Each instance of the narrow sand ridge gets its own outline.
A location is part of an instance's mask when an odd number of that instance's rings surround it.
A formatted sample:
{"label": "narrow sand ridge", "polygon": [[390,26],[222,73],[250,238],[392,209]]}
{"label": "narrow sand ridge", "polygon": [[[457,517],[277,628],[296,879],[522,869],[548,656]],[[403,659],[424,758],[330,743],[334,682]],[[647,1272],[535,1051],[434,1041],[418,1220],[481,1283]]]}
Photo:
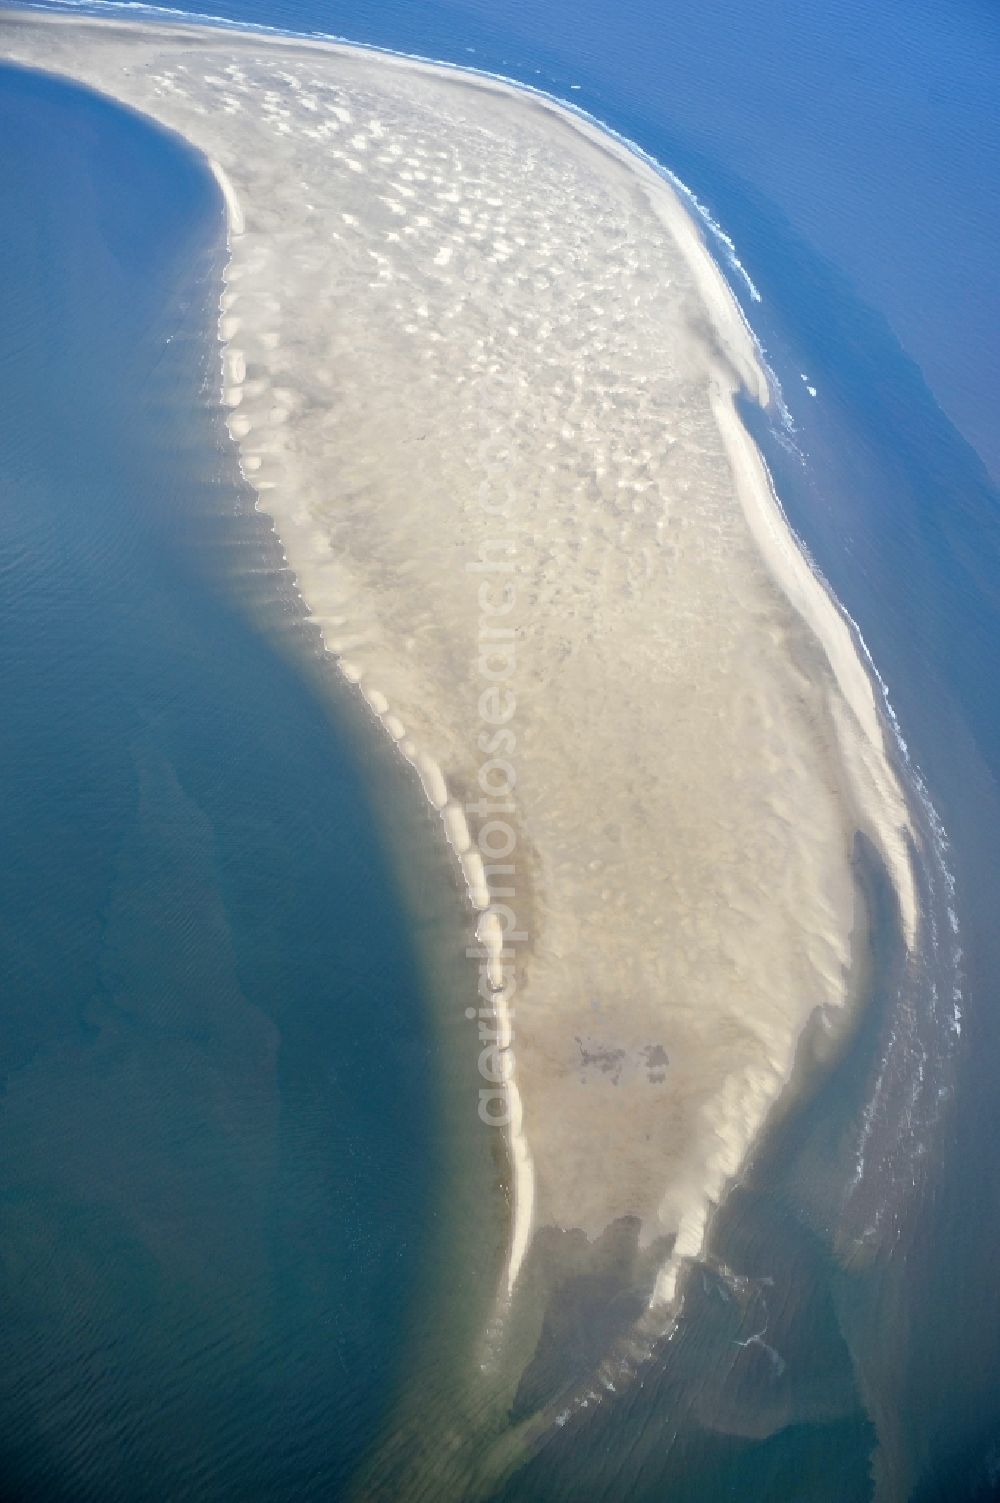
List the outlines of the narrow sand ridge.
{"label": "narrow sand ridge", "polygon": [[508,1129],[516,1180],[507,1288],[512,1290],[541,1228],[579,1228],[590,1240],[625,1219],[658,1262],[653,1302],[670,1303],[683,1259],[700,1254],[708,1218],[790,1076],[797,1044],[815,1010],[845,1016],[857,899],[850,861],[856,830],[868,833],[893,876],[907,941],[918,937],[905,803],[887,759],[875,699],[846,624],[795,545],[732,398],[740,388],[766,402],[766,382],[738,307],[676,194],[657,174],[597,128],[543,99],[490,80],[349,48],[204,30],[6,15],[2,55],[83,80],[183,134],[209,158],[227,203],[231,251],[221,315],[228,425],[328,648],[415,769],[460,862],[483,953],[480,1040],[470,1023],[469,1069],[483,1073],[482,1110]]}

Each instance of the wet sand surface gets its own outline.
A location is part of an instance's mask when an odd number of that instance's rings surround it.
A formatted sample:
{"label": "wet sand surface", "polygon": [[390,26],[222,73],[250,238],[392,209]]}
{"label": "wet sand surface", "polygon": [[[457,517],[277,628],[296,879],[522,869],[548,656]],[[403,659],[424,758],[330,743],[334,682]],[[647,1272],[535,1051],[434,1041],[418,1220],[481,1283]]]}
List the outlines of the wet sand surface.
{"label": "wet sand surface", "polygon": [[[345,47],[175,27],[7,16],[0,30],[0,54],[89,83],[182,134],[210,159],[227,204],[231,253],[221,311],[226,422],[329,651],[414,768],[452,846],[481,987],[467,999],[479,1037],[480,1109],[504,1130],[511,1158],[511,1239],[499,1296],[501,1315],[532,1265],[620,1269],[594,1307],[613,1301],[627,1267],[639,1304],[600,1328],[605,1349],[648,1307],[670,1313],[684,1261],[701,1253],[708,1220],[790,1078],[802,1032],[819,1012],[834,1032],[852,1013],[852,939],[865,925],[851,858],[857,831],[866,833],[893,878],[905,940],[918,940],[904,798],[889,764],[872,690],[846,623],[798,550],[732,400],[737,392],[768,400],[755,345],[694,224],[669,185],[612,138],[539,97],[479,77]],[[535,1367],[522,1403],[532,1411],[560,1384]]]}

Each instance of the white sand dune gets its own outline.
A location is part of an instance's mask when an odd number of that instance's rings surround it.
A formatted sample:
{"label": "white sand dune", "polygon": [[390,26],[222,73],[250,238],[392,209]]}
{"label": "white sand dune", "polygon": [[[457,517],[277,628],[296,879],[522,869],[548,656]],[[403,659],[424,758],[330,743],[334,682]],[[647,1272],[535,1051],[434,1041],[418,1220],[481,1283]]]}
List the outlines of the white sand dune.
{"label": "white sand dune", "polygon": [[469,1070],[484,1069],[484,1101],[509,1134],[516,1192],[505,1291],[511,1294],[539,1227],[579,1228],[591,1239],[624,1217],[665,1249],[653,1300],[670,1305],[684,1261],[701,1253],[708,1220],[789,1079],[802,1030],[818,1008],[835,1017],[847,1007],[857,895],[850,862],[856,830],[868,832],[893,876],[907,942],[918,933],[905,802],[888,759],[873,691],[847,625],[795,544],[732,398],[741,389],[766,402],[767,384],[741,313],[676,193],[622,145],[558,106],[498,82],[350,48],[179,28],[6,15],[1,53],[90,83],[184,135],[208,157],[226,202],[231,249],[221,319],[228,424],[330,652],[413,766],[460,863],[483,953],[486,1060],[470,1042]]}

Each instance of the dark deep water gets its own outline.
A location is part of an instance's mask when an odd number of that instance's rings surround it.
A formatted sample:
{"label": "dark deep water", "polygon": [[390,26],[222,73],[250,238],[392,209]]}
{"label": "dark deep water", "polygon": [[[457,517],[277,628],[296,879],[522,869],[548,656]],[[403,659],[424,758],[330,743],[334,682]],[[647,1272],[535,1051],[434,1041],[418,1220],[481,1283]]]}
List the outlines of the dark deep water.
{"label": "dark deep water", "polygon": [[[178,148],[81,95],[5,76],[0,94],[3,200],[22,207],[0,221],[3,538],[3,655],[4,1053],[11,1063],[0,1149],[5,1287],[17,1295],[1,1336],[0,1443],[16,1497],[336,1497],[384,1402],[433,1182],[432,1086],[411,1064],[430,1058],[402,918],[377,848],[351,752],[289,660],[310,650],[197,391],[216,380],[206,330],[221,252],[211,187]],[[924,893],[940,927],[941,955],[903,997],[889,939],[873,954],[874,1002],[846,1058],[781,1128],[730,1203],[717,1237],[733,1280],[709,1272],[693,1292],[690,1326],[633,1386],[568,1423],[502,1489],[503,1502],[850,1503],[871,1497],[873,1465],[889,1499],[952,1503],[1000,1497],[1000,1173],[1000,1006],[1000,530],[996,251],[1000,236],[1000,26],[989,5],[745,4],[505,4],[213,0],[229,19],[335,34],[508,73],[592,110],[677,171],[727,229],[762,301],[731,276],[783,387],[793,426],[753,420],[791,519],[868,642],[946,835]],[[961,1039],[954,1034],[947,873],[953,878],[961,950]],[[191,999],[168,1029],[156,997]]]}
{"label": "dark deep water", "polygon": [[278,568],[271,534],[251,510],[207,398],[219,382],[213,311],[224,250],[218,196],[205,171],[179,144],[85,92],[0,69],[0,851],[0,1059],[0,1497],[21,1500],[333,1497],[383,1411],[411,1276],[420,1263],[434,1116],[410,938],[377,840],[354,755],[307,680],[311,645]]}

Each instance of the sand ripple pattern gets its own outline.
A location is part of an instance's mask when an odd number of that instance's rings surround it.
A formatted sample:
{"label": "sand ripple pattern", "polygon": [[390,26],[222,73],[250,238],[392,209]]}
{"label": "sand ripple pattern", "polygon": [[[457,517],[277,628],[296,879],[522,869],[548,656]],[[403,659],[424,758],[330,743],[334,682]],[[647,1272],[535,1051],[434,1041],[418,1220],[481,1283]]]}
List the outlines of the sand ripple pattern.
{"label": "sand ripple pattern", "polygon": [[[518,1104],[513,1134],[518,1166],[510,1286],[539,1227],[580,1228],[590,1239],[629,1217],[642,1247],[658,1249],[654,1302],[670,1304],[683,1259],[700,1254],[708,1218],[790,1076],[796,1048],[809,1019],[845,1017],[851,991],[852,935],[864,923],[850,865],[856,829],[866,830],[894,874],[906,938],[916,940],[904,803],[888,765],[870,688],[843,620],[798,553],[731,402],[738,388],[767,399],[753,343],[694,226],[667,185],[598,132],[539,100],[489,82],[345,49],[173,30],[108,28],[98,49],[74,51],[54,29],[43,60],[118,96],[187,136],[212,160],[227,200],[232,248],[222,305],[227,422],[330,652],[413,764],[462,862],[470,910],[489,910],[506,882],[523,938],[502,967],[509,1027],[501,1041]],[[484,590],[492,608],[509,599],[510,659],[513,873],[503,879],[480,862]]]}

